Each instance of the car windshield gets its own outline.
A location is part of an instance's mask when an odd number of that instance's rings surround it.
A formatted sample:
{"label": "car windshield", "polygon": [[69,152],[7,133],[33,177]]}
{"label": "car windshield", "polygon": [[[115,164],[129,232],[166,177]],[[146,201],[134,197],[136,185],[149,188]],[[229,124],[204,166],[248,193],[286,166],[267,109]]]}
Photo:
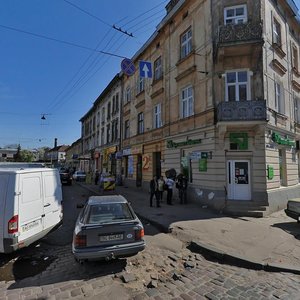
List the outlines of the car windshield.
{"label": "car windshield", "polygon": [[79,171],[78,170],[77,175],[85,175],[85,173],[81,171]]}
{"label": "car windshield", "polygon": [[106,203],[108,204],[91,205],[89,212],[89,214],[87,220],[87,224],[94,224],[105,223],[123,220],[130,220],[134,219],[134,218],[129,208],[127,203]]}

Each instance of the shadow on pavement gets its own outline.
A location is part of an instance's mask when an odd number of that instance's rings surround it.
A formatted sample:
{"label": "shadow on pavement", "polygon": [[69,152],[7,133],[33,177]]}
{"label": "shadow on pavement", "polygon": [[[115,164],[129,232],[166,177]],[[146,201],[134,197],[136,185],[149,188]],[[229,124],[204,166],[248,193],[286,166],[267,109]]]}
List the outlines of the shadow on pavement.
{"label": "shadow on pavement", "polygon": [[272,225],[272,227],[274,227],[279,228],[288,233],[292,235],[297,239],[300,240],[300,224],[299,224],[295,221],[296,222],[291,222],[277,223]]}

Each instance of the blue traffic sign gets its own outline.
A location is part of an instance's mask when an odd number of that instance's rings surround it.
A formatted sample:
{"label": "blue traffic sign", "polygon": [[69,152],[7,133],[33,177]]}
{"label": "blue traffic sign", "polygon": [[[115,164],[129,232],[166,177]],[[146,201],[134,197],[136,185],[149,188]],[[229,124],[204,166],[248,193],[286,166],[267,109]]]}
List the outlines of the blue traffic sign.
{"label": "blue traffic sign", "polygon": [[121,64],[121,68],[124,73],[129,76],[133,75],[134,74],[136,69],[135,68],[134,64],[131,59],[126,58],[122,60]]}
{"label": "blue traffic sign", "polygon": [[140,61],[139,64],[140,77],[148,78],[152,78],[152,66],[151,62],[147,61]]}

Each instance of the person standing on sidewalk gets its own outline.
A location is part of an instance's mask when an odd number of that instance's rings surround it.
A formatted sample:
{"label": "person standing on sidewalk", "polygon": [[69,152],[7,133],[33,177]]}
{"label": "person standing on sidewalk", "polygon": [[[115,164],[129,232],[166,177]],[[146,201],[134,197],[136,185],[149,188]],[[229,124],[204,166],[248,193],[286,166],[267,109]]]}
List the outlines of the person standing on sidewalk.
{"label": "person standing on sidewalk", "polygon": [[163,178],[163,176],[161,176],[158,180],[158,189],[160,196],[160,200],[162,203],[163,199],[163,195],[165,182]]}
{"label": "person standing on sidewalk", "polygon": [[166,185],[168,186],[167,193],[167,204],[169,205],[173,205],[172,201],[173,193],[173,187],[175,182],[170,176],[166,181]]}
{"label": "person standing on sidewalk", "polygon": [[156,202],[156,206],[159,207],[160,207],[160,194],[158,188],[158,184],[157,177],[155,176],[153,176],[153,178],[150,182],[150,207],[154,206],[153,205],[153,197],[155,194]]}

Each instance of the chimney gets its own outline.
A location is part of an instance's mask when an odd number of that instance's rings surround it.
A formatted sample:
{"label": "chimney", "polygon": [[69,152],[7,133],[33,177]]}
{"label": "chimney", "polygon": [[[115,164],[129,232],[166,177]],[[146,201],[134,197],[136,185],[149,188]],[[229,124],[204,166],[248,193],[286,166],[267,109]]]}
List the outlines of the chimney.
{"label": "chimney", "polygon": [[54,141],[54,147],[57,147],[57,138],[55,138]]}

